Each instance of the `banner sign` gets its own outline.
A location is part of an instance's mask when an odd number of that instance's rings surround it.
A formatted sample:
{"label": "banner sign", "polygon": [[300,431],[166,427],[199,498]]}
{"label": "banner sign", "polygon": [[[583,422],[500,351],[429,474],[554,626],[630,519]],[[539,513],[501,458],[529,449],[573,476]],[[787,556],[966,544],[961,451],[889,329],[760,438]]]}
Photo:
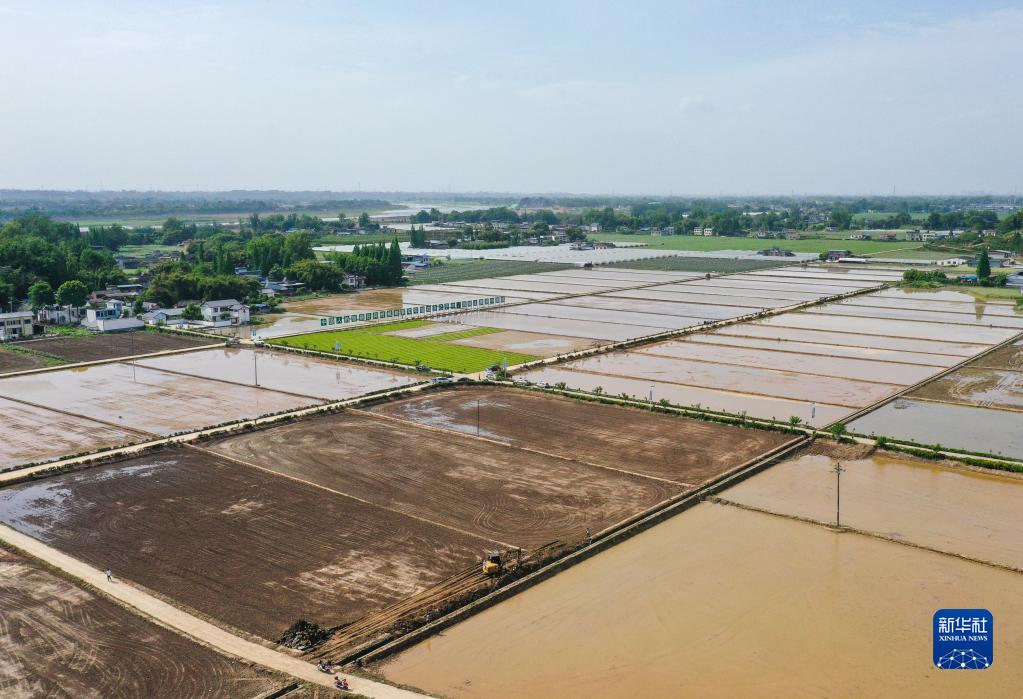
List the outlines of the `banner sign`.
{"label": "banner sign", "polygon": [[374,311],[369,311],[320,319],[321,327],[350,324],[385,319],[401,319],[439,312],[447,311],[470,310],[502,303],[506,300],[504,296],[494,296],[455,302],[412,306],[393,309]]}

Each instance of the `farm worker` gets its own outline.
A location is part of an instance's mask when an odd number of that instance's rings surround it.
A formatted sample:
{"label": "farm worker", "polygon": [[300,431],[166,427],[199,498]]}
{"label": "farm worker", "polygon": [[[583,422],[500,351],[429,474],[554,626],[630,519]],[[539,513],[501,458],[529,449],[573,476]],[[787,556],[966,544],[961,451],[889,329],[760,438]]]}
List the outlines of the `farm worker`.
{"label": "farm worker", "polygon": [[105,571],[108,582],[112,582],[112,569],[108,569]]}

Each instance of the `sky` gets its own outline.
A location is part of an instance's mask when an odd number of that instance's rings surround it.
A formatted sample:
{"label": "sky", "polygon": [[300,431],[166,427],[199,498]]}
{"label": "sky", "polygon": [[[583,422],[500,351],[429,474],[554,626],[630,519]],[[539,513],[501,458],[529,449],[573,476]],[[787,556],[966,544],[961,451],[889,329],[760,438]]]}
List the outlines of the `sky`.
{"label": "sky", "polygon": [[253,189],[706,195],[1016,193],[1023,187],[1023,2],[947,1],[599,2],[387,2],[124,2],[0,0],[0,188],[187,190]]}

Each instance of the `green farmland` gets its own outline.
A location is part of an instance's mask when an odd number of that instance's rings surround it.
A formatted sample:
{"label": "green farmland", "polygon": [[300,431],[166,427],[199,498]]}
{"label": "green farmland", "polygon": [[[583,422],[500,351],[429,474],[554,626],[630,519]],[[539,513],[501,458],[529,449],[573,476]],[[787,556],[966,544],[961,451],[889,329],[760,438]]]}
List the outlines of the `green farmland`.
{"label": "green farmland", "polygon": [[819,253],[834,249],[848,250],[857,255],[874,255],[884,257],[900,257],[905,251],[919,249],[923,243],[904,241],[885,242],[874,240],[847,240],[848,234],[832,233],[826,237],[795,240],[761,239],[744,237],[661,236],[610,234],[592,234],[591,238],[602,241],[642,243],[652,249],[691,250],[696,251],[747,250],[752,251],[777,247],[794,252],[808,252]]}
{"label": "green farmland", "polygon": [[497,260],[472,259],[446,261],[442,264],[418,270],[409,275],[409,285],[430,284],[438,284],[456,281],[499,277],[557,271],[574,267],[575,265],[511,260]]}
{"label": "green farmland", "polygon": [[473,373],[483,371],[493,365],[515,365],[535,359],[532,355],[452,344],[454,340],[501,331],[491,328],[474,328],[419,338],[406,337],[384,334],[390,332],[412,329],[428,325],[430,321],[412,320],[343,331],[318,332],[270,341],[275,344],[342,355],[376,360],[411,366],[423,365],[457,373]]}

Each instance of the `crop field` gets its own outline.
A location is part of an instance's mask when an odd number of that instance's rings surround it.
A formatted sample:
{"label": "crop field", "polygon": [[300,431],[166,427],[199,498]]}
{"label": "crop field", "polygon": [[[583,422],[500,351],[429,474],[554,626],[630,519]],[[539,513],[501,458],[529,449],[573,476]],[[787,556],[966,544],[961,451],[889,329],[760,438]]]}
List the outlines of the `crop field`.
{"label": "crop field", "polygon": [[[0,521],[100,568],[111,567],[118,574],[230,626],[273,640],[300,617],[328,627],[349,623],[472,568],[486,551],[537,547],[553,541],[576,541],[716,476],[784,442],[788,437],[516,391],[449,390],[405,409],[404,400],[379,405],[373,412],[351,411],[301,420],[208,442],[204,446],[172,447],[0,490]],[[466,433],[465,422],[477,400],[480,405],[480,437]],[[588,437],[585,448],[572,450],[571,424]],[[442,426],[422,421],[423,410],[452,418]]]}
{"label": "crop field", "polygon": [[629,262],[613,263],[607,266],[614,268],[623,268],[639,270],[707,272],[712,273],[728,273],[752,271],[774,267],[791,263],[790,259],[783,257],[769,257],[765,256],[763,260],[716,258],[690,257],[672,256],[637,260]]}
{"label": "crop field", "polygon": [[777,247],[794,252],[806,252],[819,253],[834,249],[850,250],[854,255],[871,255],[899,257],[907,250],[920,248],[923,244],[903,240],[891,242],[854,240],[847,240],[848,235],[815,239],[793,240],[761,239],[742,237],[667,236],[631,235],[606,233],[590,235],[594,240],[617,242],[640,243],[651,249],[684,250],[711,252],[725,250],[761,250]]}
{"label": "crop field", "polygon": [[[68,369],[0,379],[0,397],[17,402],[64,412],[103,423],[110,427],[155,435],[164,435],[193,430],[233,420],[255,417],[319,403],[317,399],[254,387],[217,381],[125,363],[110,363],[75,369]],[[63,414],[55,417],[58,423],[66,419]]]}
{"label": "crop field", "polygon": [[[980,309],[968,295],[906,298],[889,289],[797,312],[790,312],[623,352],[612,353],[528,371],[525,379],[611,395],[665,401],[684,406],[824,426],[871,405],[1016,335],[1023,328],[1022,319],[989,302]],[[758,288],[786,293],[804,287],[826,295],[856,288],[866,289],[893,274],[869,270],[832,272],[822,268],[763,271],[759,272],[602,295],[601,306],[611,298],[626,300],[626,295],[672,288],[683,294],[702,287],[724,292],[726,283],[755,296]],[[1015,406],[1020,402],[1018,382],[1009,370],[981,369],[971,380],[977,404]],[[660,296],[648,301],[649,308],[638,307],[631,317],[657,318],[651,311],[662,311],[669,297]],[[586,298],[558,302],[587,303]],[[507,311],[521,312],[518,306]]]}
{"label": "crop field", "polygon": [[139,331],[126,333],[103,333],[91,335],[66,336],[25,341],[19,346],[72,363],[102,360],[180,349],[212,345],[218,341],[206,338],[152,331]]}
{"label": "crop field", "polygon": [[286,685],[289,680],[226,657],[144,619],[88,589],[58,575],[33,560],[0,547],[0,597],[3,601],[3,622],[0,626],[0,692],[5,697],[65,696],[70,697],[206,697],[227,698],[256,696]]}
{"label": "crop field", "polygon": [[219,621],[275,641],[296,619],[303,618],[328,627],[352,621],[379,607],[440,581],[442,577],[471,564],[489,546],[485,540],[410,518],[309,485],[227,461],[192,448],[171,448],[147,455],[0,491],[0,521],[101,568],[111,567],[119,576],[140,584]]}
{"label": "crop field", "polygon": [[[423,394],[374,406],[370,412],[430,427],[472,435],[478,431],[483,436],[512,446],[541,450],[546,453],[612,468],[620,468],[656,477],[698,484],[748,459],[781,445],[790,438],[778,433],[739,428],[552,396],[531,391],[473,387]],[[727,450],[719,448],[725,442],[730,446]]]}
{"label": "crop field", "polygon": [[3,437],[0,441],[0,471],[22,464],[46,461],[66,455],[139,442],[147,436],[130,430],[79,417],[75,417],[16,401],[0,398],[0,413],[3,417]]}
{"label": "crop field", "polygon": [[0,374],[30,370],[62,363],[61,361],[30,352],[20,351],[6,347],[0,346]]}
{"label": "crop field", "polygon": [[223,382],[267,389],[317,400],[342,400],[373,392],[401,387],[420,380],[410,374],[305,356],[296,353],[246,348],[217,348],[192,353],[164,356],[140,360],[137,365],[193,377],[201,377]]}
{"label": "crop field", "polygon": [[342,355],[374,359],[412,366],[420,365],[460,373],[480,372],[492,365],[515,365],[535,359],[534,355],[475,347],[454,343],[472,335],[465,335],[465,331],[451,332],[446,340],[442,336],[404,337],[392,333],[398,331],[420,327],[424,321],[414,320],[350,330],[313,333],[270,341],[275,344]]}
{"label": "crop field", "polygon": [[442,264],[423,269],[418,269],[407,276],[411,285],[436,284],[467,280],[539,273],[571,268],[571,265],[505,260],[480,260],[455,260],[447,261]]}
{"label": "crop field", "polygon": [[[1018,429],[1023,420],[1023,340],[1016,340],[945,375],[919,387],[899,399],[857,419],[850,424],[850,430],[864,434],[881,435],[928,445],[940,445],[1023,460],[1023,430]],[[982,313],[992,303],[979,308],[976,316],[980,322],[1001,323],[1006,316]]]}

